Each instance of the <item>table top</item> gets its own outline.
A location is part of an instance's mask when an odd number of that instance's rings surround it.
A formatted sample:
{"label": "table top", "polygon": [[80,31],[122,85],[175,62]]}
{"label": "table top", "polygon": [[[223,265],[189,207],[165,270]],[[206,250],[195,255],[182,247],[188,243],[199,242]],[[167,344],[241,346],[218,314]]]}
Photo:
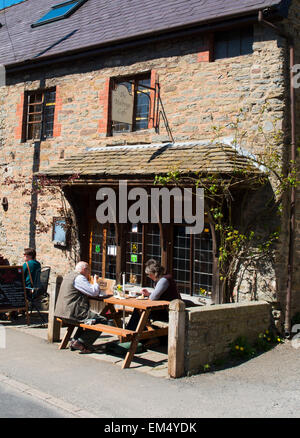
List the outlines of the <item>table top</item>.
{"label": "table top", "polygon": [[156,301],[148,299],[139,299],[127,296],[125,299],[121,299],[114,296],[110,296],[112,297],[102,299],[104,302],[110,304],[123,305],[121,306],[131,307],[144,310],[149,308],[162,309],[167,309],[169,306],[170,302],[168,301],[164,301],[156,300]]}

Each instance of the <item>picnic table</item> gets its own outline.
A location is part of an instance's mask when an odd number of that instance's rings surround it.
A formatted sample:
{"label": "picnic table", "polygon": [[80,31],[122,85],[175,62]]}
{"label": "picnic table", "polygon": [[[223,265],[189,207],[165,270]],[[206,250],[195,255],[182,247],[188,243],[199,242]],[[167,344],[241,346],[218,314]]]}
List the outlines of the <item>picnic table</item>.
{"label": "picnic table", "polygon": [[[168,309],[169,305],[169,301],[153,301],[149,299],[140,299],[127,296],[122,299],[112,296],[92,298],[92,300],[103,301],[103,309],[101,313],[103,316],[109,312],[111,318],[114,322],[115,326],[100,324],[89,325],[84,323],[57,318],[56,319],[68,327],[67,331],[60,345],[60,349],[66,348],[74,328],[81,327],[87,330],[93,330],[118,336],[121,341],[130,341],[130,347],[122,364],[122,368],[129,368],[140,340],[160,337],[168,335],[168,326],[162,327],[151,324],[150,315],[152,310],[157,310]],[[118,311],[120,306],[124,306],[130,309],[137,309],[140,313],[140,317],[136,330],[128,330],[122,327],[123,323],[122,318],[122,312]]]}

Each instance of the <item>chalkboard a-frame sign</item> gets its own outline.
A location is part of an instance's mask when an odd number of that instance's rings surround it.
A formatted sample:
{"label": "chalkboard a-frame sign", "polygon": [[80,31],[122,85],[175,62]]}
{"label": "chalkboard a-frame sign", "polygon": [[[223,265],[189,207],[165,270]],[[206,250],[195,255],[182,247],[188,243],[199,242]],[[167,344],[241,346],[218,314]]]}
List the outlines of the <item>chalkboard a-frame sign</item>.
{"label": "chalkboard a-frame sign", "polygon": [[17,310],[25,310],[27,317],[27,323],[29,324],[28,308],[28,304],[26,296],[25,285],[23,271],[22,266],[0,266],[0,312],[12,311]]}

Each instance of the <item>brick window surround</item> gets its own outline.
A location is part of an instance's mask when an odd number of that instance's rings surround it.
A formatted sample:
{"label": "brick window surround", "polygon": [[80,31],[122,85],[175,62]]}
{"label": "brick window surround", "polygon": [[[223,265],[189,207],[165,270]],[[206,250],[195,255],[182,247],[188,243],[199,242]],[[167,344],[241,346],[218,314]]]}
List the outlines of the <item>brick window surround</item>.
{"label": "brick window surround", "polygon": [[16,128],[15,129],[15,139],[17,140],[21,140],[22,138],[23,128],[23,124],[24,104],[24,93],[22,93],[20,97],[19,102],[17,105],[16,110],[16,118],[18,122],[18,124]]}
{"label": "brick window surround", "polygon": [[58,123],[58,116],[60,112],[62,109],[62,102],[61,91],[60,86],[56,86],[56,100],[54,116],[53,136],[55,139],[55,137],[59,137],[61,135],[61,131],[62,127],[61,123]]}
{"label": "brick window surround", "polygon": [[212,33],[204,37],[203,43],[197,55],[197,60],[199,63],[204,62],[211,62],[213,61],[214,43],[214,36]]}

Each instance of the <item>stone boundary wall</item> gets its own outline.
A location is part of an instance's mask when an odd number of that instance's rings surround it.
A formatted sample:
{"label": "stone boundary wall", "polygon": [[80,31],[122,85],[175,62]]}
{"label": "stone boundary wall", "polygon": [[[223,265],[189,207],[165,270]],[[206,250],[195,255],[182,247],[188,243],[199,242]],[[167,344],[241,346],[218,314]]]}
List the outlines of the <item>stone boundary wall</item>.
{"label": "stone boundary wall", "polygon": [[194,307],[186,310],[185,331],[184,370],[186,375],[190,375],[200,372],[205,364],[210,364],[219,359],[223,358],[229,353],[230,349],[229,344],[234,341],[238,336],[246,336],[249,342],[254,342],[259,334],[271,326],[271,305],[263,301],[255,301],[257,302],[227,304],[198,307]]}

